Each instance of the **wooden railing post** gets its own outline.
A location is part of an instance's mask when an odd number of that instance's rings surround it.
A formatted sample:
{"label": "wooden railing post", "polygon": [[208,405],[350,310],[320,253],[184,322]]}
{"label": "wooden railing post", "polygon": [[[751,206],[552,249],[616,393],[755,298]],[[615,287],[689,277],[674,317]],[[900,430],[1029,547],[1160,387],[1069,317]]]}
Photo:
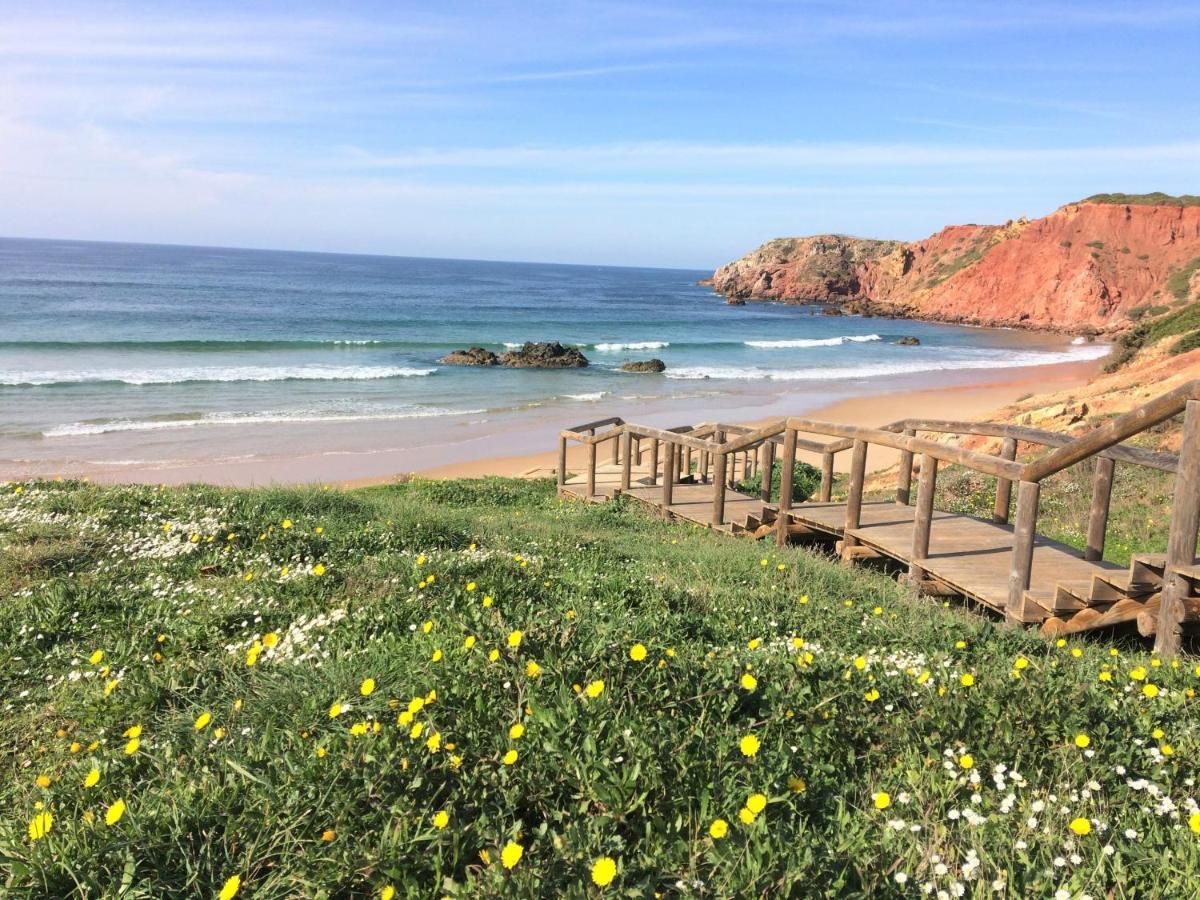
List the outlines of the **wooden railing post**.
{"label": "wooden railing post", "polygon": [[927,454],[923,454],[921,460],[910,558],[909,579],[911,585],[917,589],[926,575],[925,569],[918,563],[928,558],[938,465],[938,459]]}
{"label": "wooden railing post", "polygon": [[769,440],[764,442],[762,446],[761,483],[761,498],[765,504],[771,501],[774,460],[774,444]]}
{"label": "wooden railing post", "polygon": [[[999,524],[1006,524],[1009,520],[1009,511],[1011,503],[1011,495],[1012,481],[1004,478],[998,478],[993,516],[993,521]],[[1013,438],[1005,438],[1002,443],[1001,457],[1010,461],[1015,460],[1017,448],[1017,441]]]}
{"label": "wooden railing post", "polygon": [[642,464],[642,452],[641,437],[636,435],[633,438],[636,465],[640,467]]}
{"label": "wooden railing post", "polygon": [[1019,624],[1024,620],[1025,594],[1030,584],[1036,533],[1036,526],[1040,493],[1040,483],[1021,481],[1019,484],[1013,540],[1013,546],[1008,584],[1008,593],[1005,612],[1007,621],[1011,624]]}
{"label": "wooden railing post", "polygon": [[[914,454],[909,450],[903,450],[900,457],[898,485],[896,495],[896,503],[902,505],[908,505],[910,502],[911,484]],[[906,436],[913,437],[916,433],[915,429],[907,428],[903,431]]]}
{"label": "wooden railing post", "polygon": [[867,442],[863,440],[855,440],[853,446],[849,488],[846,511],[842,548],[842,558],[846,563],[853,559],[852,549],[858,541],[849,533],[853,530],[857,529],[860,523],[861,510],[864,487],[867,450]]}
{"label": "wooden railing post", "polygon": [[693,454],[693,448],[689,446],[685,451],[681,474],[681,478],[686,478],[691,475]]}
{"label": "wooden railing post", "polygon": [[727,458],[725,452],[719,451],[715,453],[713,483],[713,502],[712,523],[713,527],[720,527],[724,521]]}
{"label": "wooden railing post", "polygon": [[614,465],[618,464],[620,461],[620,434],[613,436],[611,443],[612,443],[612,456],[611,460]]}
{"label": "wooden railing post", "polygon": [[1086,549],[1084,559],[1090,561],[1098,561],[1103,558],[1114,476],[1115,460],[1098,455],[1095,459],[1095,469],[1093,481],[1093,491],[1088,524]]}
{"label": "wooden railing post", "polygon": [[1162,656],[1173,657],[1180,650],[1182,624],[1184,616],[1184,600],[1188,591],[1188,582],[1173,567],[1193,564],[1200,525],[1200,400],[1189,400],[1186,404],[1183,428],[1183,438],[1176,477],[1163,587],[1156,633],[1155,651]]}
{"label": "wooden railing post", "polygon": [[587,496],[590,498],[595,495],[596,472],[597,456],[597,445],[590,440],[588,444],[587,463]]}
{"label": "wooden railing post", "polygon": [[797,432],[793,429],[786,429],[782,453],[776,534],[777,544],[783,546],[787,545],[791,520],[790,509],[792,504],[793,484],[796,452]]}
{"label": "wooden railing post", "polygon": [[673,487],[677,473],[677,465],[676,460],[679,449],[673,442],[666,442],[665,447],[662,492],[663,516],[670,518],[670,509],[673,499]]}
{"label": "wooden railing post", "polygon": [[822,472],[819,496],[819,502],[830,502],[834,475],[834,464],[835,454],[832,452],[824,452],[822,455]]}
{"label": "wooden railing post", "polygon": [[557,472],[557,483],[559,488],[563,488],[566,482],[567,466],[567,438],[560,436],[559,443],[558,465]]}
{"label": "wooden railing post", "polygon": [[701,483],[707,483],[709,479],[709,471],[711,456],[710,451],[701,451],[699,463],[699,475]]}
{"label": "wooden railing post", "polygon": [[650,448],[649,484],[652,486],[657,483],[659,459],[659,440],[656,438],[652,438]]}
{"label": "wooden railing post", "polygon": [[632,464],[633,460],[632,449],[632,445],[633,437],[628,430],[621,435],[620,440],[623,445],[621,452],[622,457],[621,486],[620,488],[622,492],[628,492],[631,486]]}

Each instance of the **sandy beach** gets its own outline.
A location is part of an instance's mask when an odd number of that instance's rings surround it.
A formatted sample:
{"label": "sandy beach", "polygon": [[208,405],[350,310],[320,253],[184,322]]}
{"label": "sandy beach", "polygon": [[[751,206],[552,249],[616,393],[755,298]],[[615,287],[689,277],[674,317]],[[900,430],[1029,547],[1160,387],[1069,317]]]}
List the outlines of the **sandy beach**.
{"label": "sandy beach", "polygon": [[[1085,383],[1099,371],[1099,363],[1090,362],[1016,370],[1011,380],[945,388],[878,394],[844,400],[806,411],[806,416],[840,423],[869,426],[883,425],[901,418],[923,416],[962,420],[984,420],[992,412],[1031,394],[1067,390]],[[499,455],[383,477],[352,479],[340,482],[340,486],[350,488],[384,484],[408,477],[412,474],[435,479],[476,478],[490,476],[527,477],[554,477],[558,450],[551,448],[544,452],[514,455]],[[868,456],[868,467],[873,470],[886,467],[895,461],[896,452],[881,448],[872,448]],[[572,444],[568,451],[568,466],[579,468],[584,460],[584,447]],[[750,419],[736,424],[757,425],[771,420],[774,416]],[[849,463],[848,453],[839,456],[839,467]]]}

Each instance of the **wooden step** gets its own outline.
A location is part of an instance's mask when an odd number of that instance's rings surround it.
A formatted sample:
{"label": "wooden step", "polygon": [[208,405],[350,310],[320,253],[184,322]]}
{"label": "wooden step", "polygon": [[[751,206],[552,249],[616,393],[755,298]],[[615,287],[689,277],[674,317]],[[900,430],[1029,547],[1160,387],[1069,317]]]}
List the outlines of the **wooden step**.
{"label": "wooden step", "polygon": [[1176,572],[1191,581],[1200,583],[1200,564],[1191,564],[1193,565],[1173,566],[1172,571]]}
{"label": "wooden step", "polygon": [[1161,588],[1161,581],[1153,583],[1145,582],[1132,582],[1132,574],[1128,572],[1114,572],[1112,573],[1099,573],[1094,576],[1092,590],[1093,603],[1105,603],[1114,602],[1125,597],[1143,597],[1151,595]]}
{"label": "wooden step", "polygon": [[1073,579],[1055,582],[1055,594],[1053,611],[1083,609],[1092,604],[1093,579]]}
{"label": "wooden step", "polygon": [[1165,567],[1166,554],[1137,554],[1132,557],[1130,568],[1130,583],[1160,585]]}

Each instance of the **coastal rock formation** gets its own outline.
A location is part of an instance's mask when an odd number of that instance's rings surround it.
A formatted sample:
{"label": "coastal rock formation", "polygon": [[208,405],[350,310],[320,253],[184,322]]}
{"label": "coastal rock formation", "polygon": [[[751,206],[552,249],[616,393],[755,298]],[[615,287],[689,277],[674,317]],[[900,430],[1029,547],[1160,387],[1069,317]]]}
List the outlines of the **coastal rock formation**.
{"label": "coastal rock formation", "polygon": [[775,240],[714,272],[713,289],[733,298],[834,303],[850,311],[986,325],[1037,328],[1090,333],[1109,333],[1126,328],[1139,312],[1197,298],[1200,287],[1200,199],[1189,197],[1096,195],[1035,220],[1017,219],[1002,225],[950,225],[921,242],[869,241],[833,235]]}
{"label": "coastal rock formation", "polygon": [[440,359],[440,363],[450,365],[477,366],[496,366],[500,364],[500,359],[494,352],[478,346],[462,350],[453,351]]}
{"label": "coastal rock formation", "polygon": [[894,252],[903,246],[900,242],[862,239],[837,235],[820,235],[814,237],[776,239],[765,244],[752,253],[717,270],[712,279],[712,285],[717,292],[734,299],[772,299],[790,301],[802,298],[808,301],[838,301],[859,296],[861,291],[860,275],[863,264]]}
{"label": "coastal rock formation", "polygon": [[633,373],[660,373],[666,371],[666,365],[661,359],[653,358],[645,361],[627,361],[620,366],[621,371]]}
{"label": "coastal rock formation", "polygon": [[562,345],[558,342],[526,342],[522,347],[505,353],[500,358],[500,364],[505,367],[514,368],[534,368],[551,369],[587,367],[589,362],[579,349]]}
{"label": "coastal rock formation", "polygon": [[911,346],[916,346],[920,345],[920,340],[913,336],[903,336],[896,341],[896,345]]}
{"label": "coastal rock formation", "polygon": [[510,368],[533,368],[552,369],[585,367],[589,365],[587,358],[576,348],[565,346],[558,342],[527,342],[520,347],[498,356],[494,352],[478,346],[451,352],[439,360],[441,364],[484,367],[498,366]]}

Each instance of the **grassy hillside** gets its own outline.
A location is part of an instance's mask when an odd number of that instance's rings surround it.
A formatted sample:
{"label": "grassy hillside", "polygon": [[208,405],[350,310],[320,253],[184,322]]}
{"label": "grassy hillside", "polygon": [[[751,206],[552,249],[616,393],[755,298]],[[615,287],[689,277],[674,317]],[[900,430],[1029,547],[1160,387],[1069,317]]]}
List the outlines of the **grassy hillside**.
{"label": "grassy hillside", "polygon": [[1082,202],[1124,205],[1195,206],[1200,204],[1200,196],[1194,195],[1171,195],[1161,192],[1152,192],[1140,194],[1116,193],[1104,193],[1092,195],[1086,198]]}
{"label": "grassy hillside", "polygon": [[493,481],[412,484],[364,491],[102,488],[74,482],[0,486],[0,641],[2,805],[0,878],[7,894],[45,896],[304,896],[651,896],[920,895],[925,885],[953,896],[1185,896],[1200,858],[1195,781],[1200,740],[1193,667],[1087,642],[1054,645],[936,602],[912,599],[886,577],[845,570],[817,556],[664,524],[621,504],[593,506],[558,501],[549,483]]}

